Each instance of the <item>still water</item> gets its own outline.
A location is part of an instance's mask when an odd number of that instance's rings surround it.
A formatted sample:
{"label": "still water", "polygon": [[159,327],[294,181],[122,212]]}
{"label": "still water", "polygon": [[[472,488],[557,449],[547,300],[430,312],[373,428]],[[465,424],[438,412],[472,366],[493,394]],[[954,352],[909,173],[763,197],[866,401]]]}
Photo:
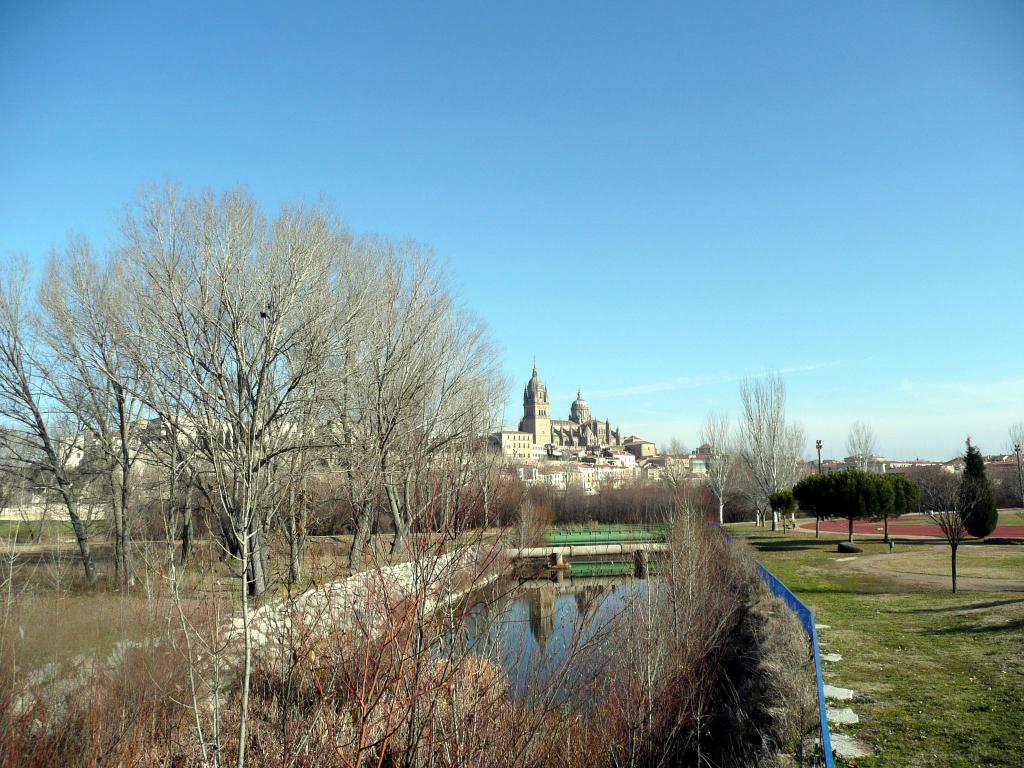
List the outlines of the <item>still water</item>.
{"label": "still water", "polygon": [[614,657],[615,649],[611,634],[618,622],[630,620],[648,601],[657,582],[640,580],[627,576],[567,578],[557,581],[547,578],[513,578],[482,591],[470,605],[463,631],[463,641],[467,650],[500,663],[507,673],[512,693],[518,697],[529,694],[548,693],[564,699],[579,690],[601,673],[602,667]]}

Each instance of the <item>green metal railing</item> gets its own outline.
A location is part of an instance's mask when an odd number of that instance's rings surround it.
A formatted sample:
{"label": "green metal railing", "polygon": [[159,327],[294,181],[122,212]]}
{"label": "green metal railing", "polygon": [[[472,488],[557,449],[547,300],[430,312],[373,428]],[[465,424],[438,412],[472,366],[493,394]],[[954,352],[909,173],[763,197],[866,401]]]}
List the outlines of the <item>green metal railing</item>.
{"label": "green metal railing", "polygon": [[[569,578],[579,578],[603,576],[630,576],[634,574],[635,566],[632,560],[624,560],[590,561],[583,560],[573,561],[568,570]],[[648,566],[648,575],[658,575],[657,561],[652,561]]]}
{"label": "green metal railing", "polygon": [[549,530],[545,537],[545,543],[550,546],[585,544],[629,543],[644,542],[665,542],[667,535],[667,525],[637,525],[615,524],[617,525],[562,526]]}

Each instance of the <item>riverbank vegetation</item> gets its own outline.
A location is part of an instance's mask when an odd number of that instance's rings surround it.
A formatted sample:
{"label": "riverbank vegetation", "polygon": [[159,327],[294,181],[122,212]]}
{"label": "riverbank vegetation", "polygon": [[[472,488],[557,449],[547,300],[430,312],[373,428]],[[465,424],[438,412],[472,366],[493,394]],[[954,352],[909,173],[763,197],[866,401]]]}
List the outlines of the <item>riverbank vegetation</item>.
{"label": "riverbank vegetation", "polygon": [[544,519],[551,524],[662,524],[668,518],[668,511],[682,493],[687,507],[703,517],[707,516],[715,503],[713,495],[704,485],[694,484],[685,488],[676,488],[669,482],[626,485],[602,488],[600,493],[588,494],[580,490],[556,491],[537,486],[530,489],[529,495],[535,507],[544,511]]}
{"label": "riverbank vegetation", "polygon": [[[242,713],[247,717],[247,763],[271,766],[397,765],[618,766],[734,764],[770,765],[779,754],[798,754],[817,721],[813,672],[806,637],[786,607],[766,593],[745,549],[687,512],[673,520],[661,577],[596,634],[572,626],[558,672],[525,691],[513,691],[501,657],[484,651],[472,638],[503,631],[502,625],[480,626],[481,607],[502,601],[505,587],[475,588],[505,567],[498,551],[482,538],[467,547],[445,550],[427,542],[414,560],[398,566],[376,565],[339,586],[331,563],[320,570],[314,557],[307,566],[318,575],[314,588],[264,604],[250,622],[253,664],[248,706],[243,709],[242,654],[231,592],[194,593],[176,600],[162,588],[130,605],[121,595],[99,592],[75,597],[96,612],[91,622],[68,626],[60,641],[78,650],[55,657],[18,639],[18,627],[44,618],[24,602],[6,614],[0,705],[0,765],[228,765],[236,761]],[[589,616],[613,593],[597,590],[583,609]],[[106,624],[105,642],[88,647],[100,634],[98,624]]]}

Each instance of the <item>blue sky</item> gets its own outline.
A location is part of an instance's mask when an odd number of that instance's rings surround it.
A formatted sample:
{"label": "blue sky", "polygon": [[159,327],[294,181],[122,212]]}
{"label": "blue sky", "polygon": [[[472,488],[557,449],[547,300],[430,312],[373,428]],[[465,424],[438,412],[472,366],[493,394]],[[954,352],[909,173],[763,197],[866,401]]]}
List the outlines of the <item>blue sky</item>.
{"label": "blue sky", "polygon": [[792,415],[839,456],[852,420],[871,423],[886,455],[947,457],[970,435],[988,452],[1005,448],[1007,424],[1024,418],[1024,363],[1021,340],[1024,287],[1024,3],[407,3],[36,3],[6,1],[0,16],[0,253],[22,251],[39,260],[69,232],[82,232],[102,246],[115,238],[117,214],[145,183],[171,178],[195,189],[247,185],[270,210],[287,200],[328,197],[354,230],[423,241],[451,266],[465,303],[490,323],[512,382],[508,420],[514,422],[534,354],[560,416],[581,386],[596,415],[660,441],[677,435],[692,446],[708,409],[738,410],[738,378],[775,368],[786,373]]}

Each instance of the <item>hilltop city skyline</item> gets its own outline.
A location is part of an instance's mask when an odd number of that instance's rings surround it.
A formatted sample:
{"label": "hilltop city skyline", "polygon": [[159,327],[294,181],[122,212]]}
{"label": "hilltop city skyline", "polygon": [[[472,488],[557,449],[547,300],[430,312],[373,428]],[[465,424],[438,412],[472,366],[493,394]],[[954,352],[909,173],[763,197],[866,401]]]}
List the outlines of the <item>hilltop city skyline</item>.
{"label": "hilltop city skyline", "polygon": [[[872,423],[856,416],[844,422],[845,413],[826,413],[827,409],[815,407],[812,396],[810,412],[817,415],[812,423],[804,419],[800,415],[807,400],[801,376],[811,376],[820,369],[840,366],[842,362],[781,369],[767,369],[759,373],[682,377],[675,380],[602,389],[581,386],[548,388],[553,418],[569,418],[573,400],[582,395],[596,413],[610,414],[612,427],[622,427],[622,434],[641,434],[662,446],[676,440],[691,451],[699,445],[701,432],[707,413],[728,413],[735,425],[739,416],[739,383],[773,372],[781,373],[788,386],[791,418],[806,429],[805,459],[816,457],[815,440],[823,441],[823,458],[841,460],[848,455],[847,444],[850,428],[858,421],[866,423],[877,436],[878,455],[896,459],[922,459],[944,461],[963,454],[966,439],[981,445],[986,454],[999,454],[1011,452],[1014,444],[1007,433],[1012,421],[1003,426],[996,419],[991,430],[965,432],[959,443],[943,453],[941,448],[932,453],[915,451],[913,439],[894,437],[893,422]],[[644,399],[653,408],[664,407],[657,401],[660,393],[668,393],[674,398],[688,392],[694,404],[685,408],[688,419],[676,416],[664,419],[644,418],[627,421],[618,417],[617,405],[626,413],[637,412],[628,406],[630,400]],[[522,389],[521,384],[508,395],[503,416],[503,428],[515,430],[522,413],[518,392]],[[900,386],[909,389],[914,385],[903,381]],[[949,397],[956,395],[955,388],[950,387]],[[1007,397],[1007,412],[1013,411]],[[702,404],[707,406],[706,412],[699,411]],[[987,443],[978,435],[991,438]]]}

